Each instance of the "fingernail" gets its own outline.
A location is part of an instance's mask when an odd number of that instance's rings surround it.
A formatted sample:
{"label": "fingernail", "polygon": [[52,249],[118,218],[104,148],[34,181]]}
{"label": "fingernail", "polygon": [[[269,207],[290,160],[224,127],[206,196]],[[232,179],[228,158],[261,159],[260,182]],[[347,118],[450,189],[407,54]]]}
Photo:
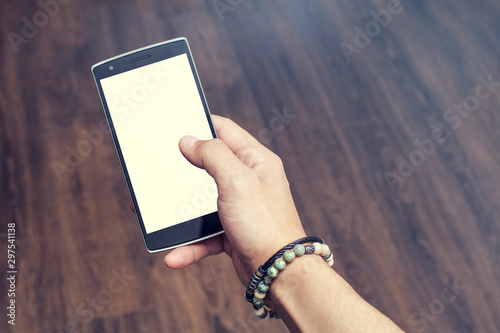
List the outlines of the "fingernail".
{"label": "fingernail", "polygon": [[181,143],[183,147],[188,149],[192,148],[195,143],[195,142],[199,141],[199,139],[195,137],[187,135],[181,138]]}

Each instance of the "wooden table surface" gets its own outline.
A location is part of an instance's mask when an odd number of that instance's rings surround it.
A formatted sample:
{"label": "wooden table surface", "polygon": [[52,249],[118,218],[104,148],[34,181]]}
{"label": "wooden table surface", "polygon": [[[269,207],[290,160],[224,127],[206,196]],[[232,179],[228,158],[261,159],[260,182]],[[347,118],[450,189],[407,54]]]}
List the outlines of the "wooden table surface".
{"label": "wooden table surface", "polygon": [[[408,0],[338,1],[319,0],[255,1],[251,0],[115,1],[3,1],[0,5],[0,183],[1,331],[46,333],[85,332],[287,332],[280,321],[258,321],[243,297],[243,290],[226,255],[215,256],[181,271],[167,270],[161,261],[165,253],[147,254],[134,216],[128,209],[129,197],[110,135],[101,124],[104,116],[90,70],[92,64],[132,49],[181,36],[188,37],[212,113],[232,118],[283,159],[300,216],[308,234],[321,236],[335,249],[336,269],[364,298],[409,332],[500,332],[500,80],[500,4],[494,0],[445,2]],[[15,286],[8,280],[8,226],[15,223]],[[6,306],[15,299],[15,326],[9,324]],[[16,296],[8,296],[13,286]]]}

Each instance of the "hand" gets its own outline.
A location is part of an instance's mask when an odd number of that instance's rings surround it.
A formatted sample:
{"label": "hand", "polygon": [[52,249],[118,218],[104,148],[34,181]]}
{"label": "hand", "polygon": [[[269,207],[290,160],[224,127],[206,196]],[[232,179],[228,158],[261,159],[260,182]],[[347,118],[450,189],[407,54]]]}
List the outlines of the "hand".
{"label": "hand", "polygon": [[248,133],[229,119],[213,115],[212,119],[219,138],[204,141],[188,136],[180,139],[179,148],[186,159],[194,165],[204,169],[214,178],[218,189],[218,212],[225,234],[197,243],[177,248],[166,255],[164,261],[167,267],[177,269],[185,267],[206,257],[224,252],[232,258],[234,267],[241,281],[245,285],[258,267],[283,246],[305,235],[292,198],[282,163],[279,157],[266,148]]}
{"label": "hand", "polygon": [[[177,248],[165,256],[164,262],[168,267],[177,269],[185,267],[206,257],[224,252],[232,258],[234,267],[242,283],[246,285],[257,268],[283,246],[305,235],[292,198],[281,160],[249,134],[230,120],[222,117],[212,116],[213,121],[219,138],[204,141],[191,137],[183,137],[178,144],[182,153],[193,165],[204,169],[214,178],[218,189],[218,212],[225,234],[201,242]],[[319,331],[327,327],[331,331],[345,332],[350,331],[361,332],[372,331],[385,332],[394,331],[401,332],[397,326],[361,298],[335,271],[331,269],[318,256],[308,256],[307,260],[300,260],[282,273],[277,281],[273,282],[272,298],[277,312],[291,331]],[[308,307],[303,306],[303,301],[307,299]]]}

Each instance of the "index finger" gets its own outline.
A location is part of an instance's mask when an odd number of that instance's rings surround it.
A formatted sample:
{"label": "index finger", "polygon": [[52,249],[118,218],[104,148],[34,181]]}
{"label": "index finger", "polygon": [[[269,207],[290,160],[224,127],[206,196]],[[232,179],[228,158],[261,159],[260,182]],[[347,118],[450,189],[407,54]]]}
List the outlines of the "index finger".
{"label": "index finger", "polygon": [[231,151],[247,166],[255,170],[260,169],[259,166],[264,166],[268,164],[262,162],[275,160],[277,156],[246,131],[230,119],[216,115],[212,115],[214,126],[217,132],[218,138],[222,140]]}
{"label": "index finger", "polygon": [[235,123],[231,119],[216,115],[211,115],[215,129],[217,133],[218,138],[222,140],[235,154],[239,151],[249,147],[260,150],[268,150],[264,146],[245,130]]}

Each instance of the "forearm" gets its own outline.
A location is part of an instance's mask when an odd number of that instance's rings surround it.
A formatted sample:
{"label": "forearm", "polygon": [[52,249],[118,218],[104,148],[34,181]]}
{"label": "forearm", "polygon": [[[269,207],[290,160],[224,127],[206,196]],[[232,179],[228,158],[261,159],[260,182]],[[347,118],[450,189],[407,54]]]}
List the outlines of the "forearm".
{"label": "forearm", "polygon": [[273,308],[281,317],[291,332],[320,332],[326,330],[330,332],[402,332],[399,328],[389,319],[360,297],[348,284],[317,255],[308,255],[299,258],[285,268],[273,282],[270,289],[270,295]]}

